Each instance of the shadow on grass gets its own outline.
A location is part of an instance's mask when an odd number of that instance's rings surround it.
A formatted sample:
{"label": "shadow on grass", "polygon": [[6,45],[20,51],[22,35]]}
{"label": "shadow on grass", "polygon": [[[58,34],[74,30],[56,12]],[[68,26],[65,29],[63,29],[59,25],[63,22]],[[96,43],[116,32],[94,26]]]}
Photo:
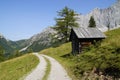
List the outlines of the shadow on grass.
{"label": "shadow on grass", "polygon": [[105,74],[110,75],[108,76],[112,76],[116,79],[114,80],[117,80],[117,78],[120,78],[120,69],[115,67],[110,67],[106,69],[105,70]]}
{"label": "shadow on grass", "polygon": [[73,53],[68,53],[66,54],[59,57],[65,58],[68,58],[74,55],[71,54]]}

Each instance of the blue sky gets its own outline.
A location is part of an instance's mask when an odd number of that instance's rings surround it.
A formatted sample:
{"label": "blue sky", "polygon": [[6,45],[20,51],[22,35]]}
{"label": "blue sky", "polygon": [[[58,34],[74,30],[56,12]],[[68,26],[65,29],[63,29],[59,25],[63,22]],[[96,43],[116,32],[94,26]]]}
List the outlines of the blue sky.
{"label": "blue sky", "polygon": [[57,11],[61,10],[62,9],[66,6],[72,9],[78,13],[86,14],[88,13],[95,8],[99,8],[103,9],[108,7],[113,4],[116,0],[0,0],[0,33],[1,33],[7,38],[11,40],[16,40],[25,39],[29,38],[35,34],[39,33],[44,29],[49,26],[51,26],[55,25],[55,20],[54,20],[57,16]]}

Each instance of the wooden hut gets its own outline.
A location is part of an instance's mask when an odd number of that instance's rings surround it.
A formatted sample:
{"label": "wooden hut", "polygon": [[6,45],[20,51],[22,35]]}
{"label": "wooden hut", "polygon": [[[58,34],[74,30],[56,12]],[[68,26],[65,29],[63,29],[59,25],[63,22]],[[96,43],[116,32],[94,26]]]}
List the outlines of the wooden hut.
{"label": "wooden hut", "polygon": [[106,36],[105,37],[104,33],[102,33],[99,29],[95,28],[84,28],[78,27],[80,28],[73,28],[71,29],[70,38],[69,40],[72,42],[72,53],[80,53],[81,52],[83,47],[94,43],[95,41],[99,41],[105,38]]}

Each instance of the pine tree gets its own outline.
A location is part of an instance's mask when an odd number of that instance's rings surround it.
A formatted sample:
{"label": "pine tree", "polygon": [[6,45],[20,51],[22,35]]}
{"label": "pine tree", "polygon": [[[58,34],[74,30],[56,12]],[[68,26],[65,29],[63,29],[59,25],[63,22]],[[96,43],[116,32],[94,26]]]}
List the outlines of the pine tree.
{"label": "pine tree", "polygon": [[107,26],[109,32],[110,29],[110,24],[109,22]]}
{"label": "pine tree", "polygon": [[93,16],[91,16],[89,22],[89,26],[87,27],[92,27],[90,28],[95,27],[96,27],[96,23]]}
{"label": "pine tree", "polygon": [[58,13],[59,18],[56,18],[56,27],[53,28],[57,31],[57,35],[59,35],[61,40],[65,40],[65,42],[67,42],[70,34],[70,29],[73,27],[78,27],[78,23],[74,22],[76,21],[76,18],[73,16],[75,16],[75,12],[71,9],[70,9],[67,7],[64,8],[60,11]]}

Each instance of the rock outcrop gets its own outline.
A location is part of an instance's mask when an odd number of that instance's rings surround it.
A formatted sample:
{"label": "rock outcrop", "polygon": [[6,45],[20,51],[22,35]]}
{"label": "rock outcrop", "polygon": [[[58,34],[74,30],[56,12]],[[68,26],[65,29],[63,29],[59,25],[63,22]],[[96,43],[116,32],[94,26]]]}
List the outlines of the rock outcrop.
{"label": "rock outcrop", "polygon": [[112,29],[119,27],[120,27],[120,0],[116,0],[118,1],[109,7],[105,9],[102,9],[96,8],[92,11],[89,13],[85,15],[78,14],[76,17],[77,19],[78,24],[79,22],[80,27],[88,27],[89,23],[90,17],[93,16],[96,22],[96,26],[102,31],[104,31],[108,30],[108,26],[111,30]]}

